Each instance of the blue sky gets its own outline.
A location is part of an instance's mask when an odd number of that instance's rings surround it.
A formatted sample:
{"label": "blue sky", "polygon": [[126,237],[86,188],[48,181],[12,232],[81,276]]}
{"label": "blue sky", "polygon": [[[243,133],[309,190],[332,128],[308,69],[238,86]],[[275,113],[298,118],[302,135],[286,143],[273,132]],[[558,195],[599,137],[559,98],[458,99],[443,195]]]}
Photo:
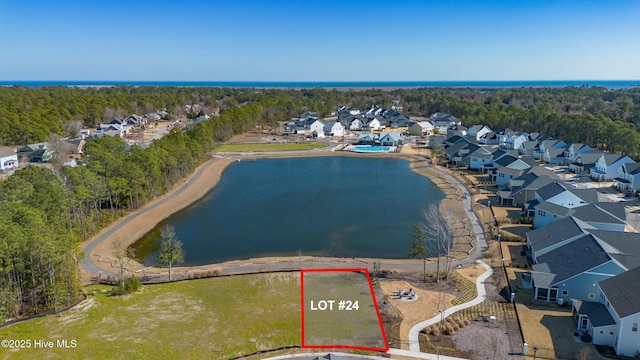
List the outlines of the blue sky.
{"label": "blue sky", "polygon": [[258,0],[112,1],[58,1],[0,0],[0,80],[273,81],[405,81],[482,80],[640,80],[640,1],[384,1],[312,0],[302,1]]}

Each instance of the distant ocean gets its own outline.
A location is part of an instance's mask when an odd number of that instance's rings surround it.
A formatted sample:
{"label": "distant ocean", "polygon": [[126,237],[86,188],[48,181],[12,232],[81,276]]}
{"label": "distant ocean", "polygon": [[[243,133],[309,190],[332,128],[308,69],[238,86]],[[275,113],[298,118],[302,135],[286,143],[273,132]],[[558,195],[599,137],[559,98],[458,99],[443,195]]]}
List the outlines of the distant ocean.
{"label": "distant ocean", "polygon": [[589,87],[604,87],[608,89],[620,89],[640,87],[640,80],[586,80],[514,81],[378,81],[356,82],[285,82],[263,81],[250,82],[236,81],[68,81],[0,81],[0,86],[8,86],[19,85],[27,87],[61,86],[80,87],[138,86],[204,87],[256,88],[341,88],[418,88],[422,87],[493,88],[538,87],[551,87],[555,88],[588,86]]}

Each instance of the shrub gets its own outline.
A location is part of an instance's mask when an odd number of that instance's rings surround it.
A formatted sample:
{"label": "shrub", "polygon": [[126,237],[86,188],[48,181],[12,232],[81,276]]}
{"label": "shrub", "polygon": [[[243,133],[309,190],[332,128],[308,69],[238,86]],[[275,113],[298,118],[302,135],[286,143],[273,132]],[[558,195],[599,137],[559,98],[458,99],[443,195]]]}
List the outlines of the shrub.
{"label": "shrub", "polygon": [[464,319],[463,322],[465,326],[470,324],[470,321],[468,319]]}
{"label": "shrub", "polygon": [[142,283],[140,279],[136,277],[130,277],[132,278],[127,278],[125,281],[124,288],[127,293],[135,292],[140,290],[142,287]]}
{"label": "shrub", "polygon": [[457,324],[459,328],[463,328],[466,325],[462,319],[456,319],[456,324]]}
{"label": "shrub", "polygon": [[440,335],[440,331],[439,328],[435,327],[432,330],[431,334],[434,336],[438,336]]}
{"label": "shrub", "polygon": [[444,333],[448,335],[453,335],[455,332],[453,326],[450,324],[446,324],[444,327]]}
{"label": "shrub", "polygon": [[132,277],[125,279],[124,284],[118,282],[114,287],[110,293],[115,296],[121,295],[125,295],[140,290],[142,286],[142,283],[139,278]]}

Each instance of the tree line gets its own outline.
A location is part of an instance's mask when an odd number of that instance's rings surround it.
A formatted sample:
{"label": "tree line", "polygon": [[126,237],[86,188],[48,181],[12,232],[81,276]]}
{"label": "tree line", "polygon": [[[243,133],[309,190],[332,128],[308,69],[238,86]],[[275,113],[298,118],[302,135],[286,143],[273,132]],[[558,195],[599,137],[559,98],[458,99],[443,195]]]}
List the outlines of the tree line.
{"label": "tree line", "polygon": [[128,210],[136,209],[165,192],[209,158],[212,150],[221,142],[235,134],[244,132],[263,121],[263,108],[258,104],[251,103],[223,111],[221,115],[199,123],[187,132],[174,128],[169,134],[145,149],[134,146],[128,151],[123,139],[115,137],[105,137],[88,142],[80,167],[63,166],[57,171],[31,165],[18,170],[0,184],[0,254],[0,318],[16,318],[49,311],[56,311],[69,305],[81,295],[81,284],[79,276],[79,263],[84,255],[78,245]]}
{"label": "tree line", "polygon": [[0,142],[4,145],[21,145],[44,140],[54,132],[65,136],[71,122],[91,127],[116,115],[138,114],[166,109],[173,115],[180,115],[186,104],[197,104],[204,108],[220,108],[220,115],[199,123],[187,131],[175,129],[145,149],[135,146],[130,148],[119,138],[105,137],[87,142],[80,167],[62,166],[53,170],[28,165],[0,183],[0,299],[0,318],[12,318],[59,309],[73,302],[80,295],[79,262],[84,255],[78,245],[125,212],[139,208],[152,199],[164,193],[206,160],[217,145],[234,135],[261,126],[272,126],[308,110],[318,112],[321,117],[328,116],[340,105],[363,109],[373,105],[389,107],[392,100],[400,100],[406,113],[426,116],[436,111],[447,112],[461,118],[465,124],[486,124],[495,129],[503,127],[547,134],[570,142],[581,142],[610,151],[622,152],[636,158],[640,157],[640,89],[610,90],[598,88],[532,89],[401,89],[390,91],[375,89],[352,91],[321,89],[302,90],[147,87],[74,88],[62,87],[28,88],[18,86],[0,88]]}

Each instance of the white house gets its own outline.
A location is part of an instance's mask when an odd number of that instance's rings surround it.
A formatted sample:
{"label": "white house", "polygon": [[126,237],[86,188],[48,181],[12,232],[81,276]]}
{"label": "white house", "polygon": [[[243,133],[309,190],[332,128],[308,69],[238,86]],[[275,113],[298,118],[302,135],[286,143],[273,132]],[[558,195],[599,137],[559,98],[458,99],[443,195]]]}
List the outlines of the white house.
{"label": "white house", "polygon": [[475,138],[477,142],[484,134],[486,134],[492,132],[492,131],[488,126],[484,125],[473,125],[467,129],[466,135]]}
{"label": "white house", "polygon": [[17,168],[19,164],[18,156],[15,150],[5,146],[0,147],[0,172],[8,169]]}
{"label": "white house", "polygon": [[367,128],[374,130],[377,130],[381,128],[382,126],[380,120],[377,118],[375,117],[367,121],[367,123],[365,124]]}
{"label": "white house", "polygon": [[309,126],[309,132],[314,135],[318,137],[324,137],[325,135],[324,126],[325,128],[326,124],[323,120],[315,119]]}
{"label": "white house", "polygon": [[595,300],[603,306],[591,305],[586,311],[581,311],[582,305],[577,310],[575,303],[573,309],[579,330],[587,331],[591,335],[593,344],[598,345],[605,345],[613,347],[617,355],[632,357],[636,356],[640,351],[640,297],[637,289],[634,285],[640,283],[640,266],[610,278],[596,283],[598,293]]}
{"label": "white house", "polygon": [[499,139],[499,146],[503,148],[510,149],[519,149],[522,143],[528,140],[528,134],[521,132],[513,132],[505,129],[505,133]]}
{"label": "white house", "polygon": [[616,184],[616,188],[621,191],[627,191],[636,193],[640,191],[640,163],[624,163],[618,170],[618,174],[615,180]]}
{"label": "white house", "polygon": [[349,129],[354,131],[358,131],[362,129],[365,125],[364,121],[361,118],[357,117],[355,118],[353,118],[349,124]]}
{"label": "white house", "polygon": [[560,140],[550,139],[542,141],[538,144],[538,149],[533,152],[533,157],[536,159],[542,159],[543,156],[546,150],[550,148],[562,148],[564,149],[567,145],[566,143]]}
{"label": "white house", "polygon": [[340,122],[336,121],[335,122],[331,122],[327,123],[324,127],[324,132],[325,136],[335,136],[339,137],[344,136],[344,132],[345,128],[344,127]]}
{"label": "white house", "polygon": [[580,143],[572,143],[565,149],[564,156],[564,161],[563,165],[568,165],[575,161],[578,154],[586,152],[592,150],[590,146]]}
{"label": "white house", "polygon": [[413,122],[409,123],[408,130],[408,134],[413,135],[432,135],[433,133],[434,128],[432,124],[430,122],[426,121],[423,121],[419,122]]}
{"label": "white house", "polygon": [[384,133],[380,134],[379,141],[380,145],[383,146],[394,146],[403,145],[404,143],[404,139],[401,133],[395,132],[387,132],[389,133]]}
{"label": "white house", "polygon": [[[110,124],[100,124],[97,128],[96,135],[103,136],[101,135],[114,136],[123,137],[129,133],[133,126],[130,125],[114,123]],[[111,120],[113,121],[117,119]]]}
{"label": "white house", "polygon": [[618,171],[620,167],[624,164],[631,163],[636,163],[627,156],[619,154],[611,154],[605,153],[596,161],[595,166],[590,173],[591,178],[598,181],[610,181],[614,179],[618,175]]}

